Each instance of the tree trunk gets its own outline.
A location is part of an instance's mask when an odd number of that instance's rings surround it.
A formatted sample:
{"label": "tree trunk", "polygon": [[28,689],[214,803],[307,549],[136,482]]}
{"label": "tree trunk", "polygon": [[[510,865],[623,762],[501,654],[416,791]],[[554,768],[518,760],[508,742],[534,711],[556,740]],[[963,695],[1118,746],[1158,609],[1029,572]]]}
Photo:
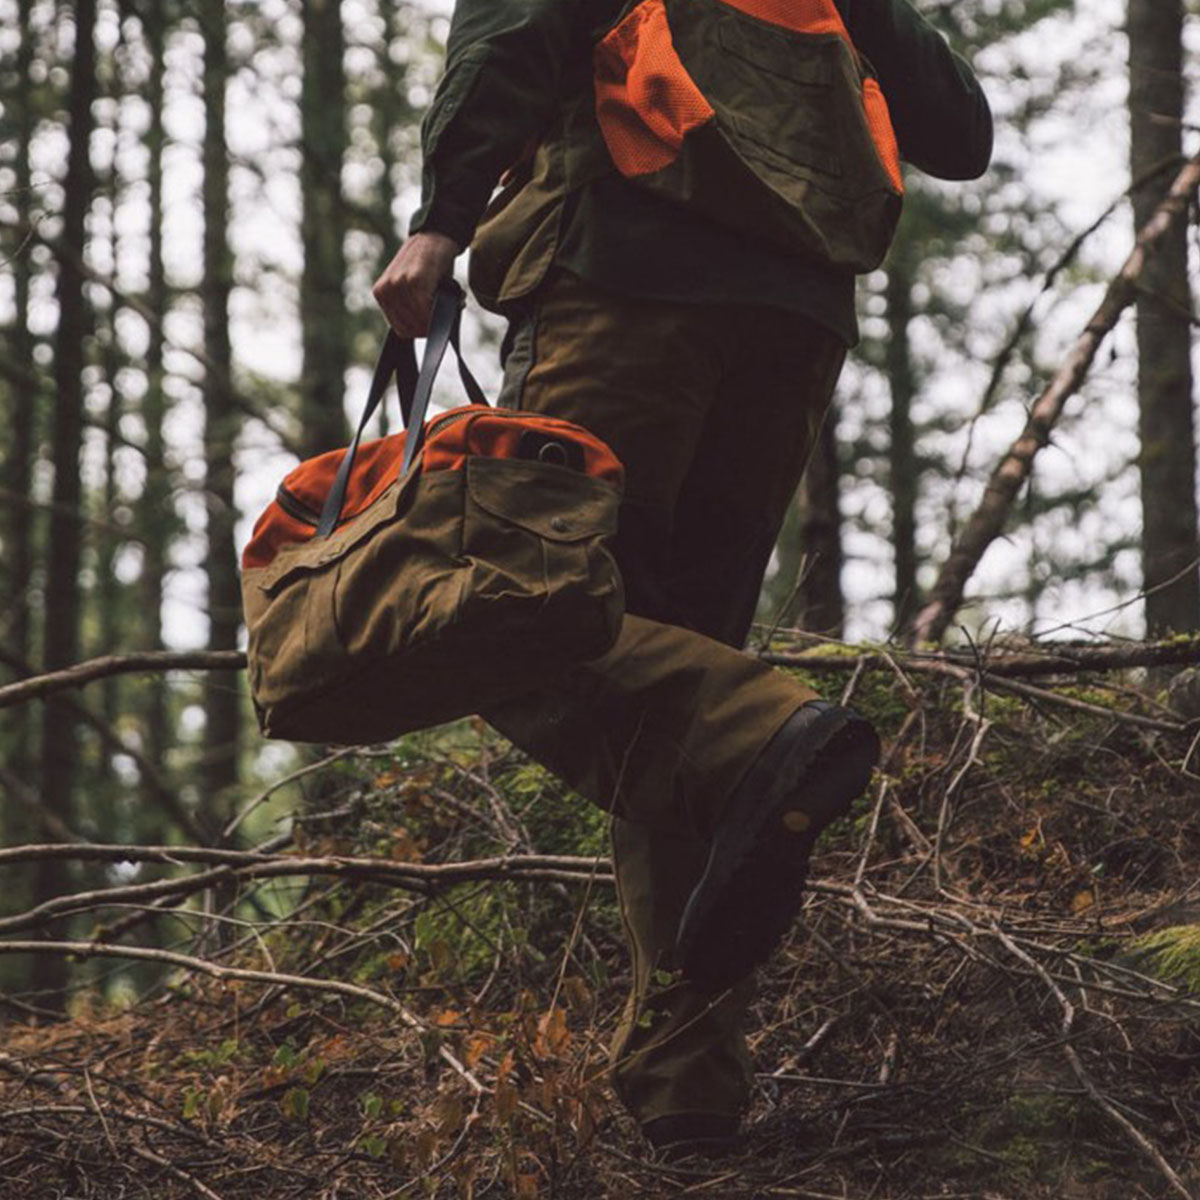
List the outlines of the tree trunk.
{"label": "tree trunk", "polygon": [[[163,125],[165,22],[161,4],[147,5],[144,17],[145,38],[151,60],[146,95],[150,115],[145,141],[148,156],[149,222],[148,305],[153,318],[149,323],[146,362],[146,390],[142,400],[142,415],[145,428],[144,458],[146,475],[144,490],[138,505],[138,527],[143,538],[143,562],[139,584],[141,620],[139,650],[163,650],[162,610],[170,542],[176,526],[171,484],[167,469],[163,428],[167,413],[164,364],[164,333],[167,305],[162,229],[163,203],[163,157],[165,134]],[[148,678],[139,689],[147,759],[163,768],[167,759],[168,735],[166,683],[162,675]],[[143,824],[141,832],[148,836],[161,826],[155,803],[144,805],[144,821],[154,820],[154,829]],[[153,784],[144,782],[148,800],[153,796]]]}
{"label": "tree trunk", "polygon": [[844,601],[840,582],[843,560],[841,541],[840,494],[837,440],[837,409],[832,402],[814,444],[800,490],[800,539],[804,549],[805,563],[797,592],[797,622],[802,629],[840,638],[844,627]]}
{"label": "tree trunk", "polygon": [[300,395],[305,458],[344,445],[348,438],[343,406],[348,352],[348,327],[344,300],[346,212],[341,193],[341,169],[348,141],[345,98],[346,82],[343,61],[344,36],[338,0],[303,0],[303,80],[301,97],[302,143],[301,193],[303,206],[302,233],[305,261],[300,296],[303,360]]}
{"label": "tree trunk", "polygon": [[[82,275],[78,265],[84,260],[85,221],[93,186],[89,149],[96,84],[94,36],[95,0],[78,0],[74,7],[75,45],[70,97],[69,134],[57,292],[59,319],[55,359],[56,392],[52,438],[54,471],[53,506],[49,518],[49,546],[45,609],[44,666],[49,670],[66,667],[78,657],[80,609],[79,575],[82,545],[80,455],[82,438],[85,311]],[[76,722],[72,708],[55,698],[44,705],[41,744],[41,799],[49,814],[69,827],[73,824],[73,787],[78,755]],[[45,955],[36,959],[33,986],[49,993],[49,1002],[62,1004],[67,965],[55,956]],[[61,873],[51,864],[42,864],[35,875],[35,904],[63,891]]]}
{"label": "tree trunk", "polygon": [[[37,391],[12,382],[4,415],[10,435],[3,443],[3,484],[13,493],[13,501],[2,508],[7,517],[2,530],[3,547],[5,647],[19,662],[33,659],[29,595],[33,567],[34,509],[22,503],[32,499],[32,471],[37,439]],[[15,193],[12,198],[19,227],[28,228],[32,215],[30,148],[35,121],[29,84],[33,55],[32,0],[19,0],[15,80],[23,94],[5,97],[13,114]],[[33,340],[29,330],[29,307],[32,272],[28,248],[10,260],[14,294],[14,316],[8,339],[15,372],[28,377],[34,376]],[[0,753],[13,777],[23,785],[29,785],[33,768],[31,711],[26,705],[5,713],[0,726]],[[26,840],[33,826],[23,806],[7,803],[0,806],[0,843],[14,846]],[[10,875],[1,909],[19,910],[29,907],[34,870],[21,866]],[[0,973],[0,990],[21,990],[30,981],[26,964],[13,962]]]}
{"label": "tree trunk", "polygon": [[[1187,273],[1187,227],[1181,221],[1166,234],[1159,252],[1146,265],[1136,303],[1139,370],[1138,379],[1141,489],[1143,513],[1142,552],[1148,635],[1196,629],[1200,616],[1194,434],[1190,348],[1191,299]],[[1182,154],[1183,78],[1182,74],[1182,0],[1129,0],[1131,172],[1135,182]],[[1160,171],[1133,192],[1135,228],[1141,229],[1167,192],[1173,170]]]}
{"label": "tree trunk", "polygon": [[911,406],[916,391],[909,338],[909,326],[912,319],[912,276],[903,260],[898,258],[888,268],[886,295],[889,336],[886,352],[886,369],[891,396],[890,437],[890,486],[893,518],[892,535],[894,558],[894,625],[897,630],[906,626],[920,605],[915,540],[915,516],[918,476]]}
{"label": "tree trunk", "polygon": [[[225,96],[228,73],[224,0],[203,0],[199,13],[204,40],[203,97],[206,123],[203,147],[204,182],[202,200],[204,220],[202,296],[206,366],[204,387],[207,525],[207,560],[209,651],[236,649],[241,610],[238,570],[234,539],[235,521],[233,453],[240,424],[232,389],[232,355],[227,323],[234,268],[227,235],[229,216],[229,169],[225,135]],[[208,811],[222,821],[231,810],[237,782],[240,720],[237,680],[215,675],[206,677],[204,692],[205,724],[204,752],[200,774],[202,799]]]}

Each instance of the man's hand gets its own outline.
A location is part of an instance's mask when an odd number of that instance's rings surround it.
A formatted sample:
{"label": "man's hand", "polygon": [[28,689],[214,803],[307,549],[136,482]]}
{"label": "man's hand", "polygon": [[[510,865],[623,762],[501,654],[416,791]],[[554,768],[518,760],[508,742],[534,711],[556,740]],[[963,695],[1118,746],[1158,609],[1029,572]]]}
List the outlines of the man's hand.
{"label": "man's hand", "polygon": [[424,336],[428,331],[435,294],[439,284],[451,275],[454,260],[461,249],[454,240],[440,233],[424,231],[413,235],[405,242],[373,286],[373,296],[395,332],[404,339]]}

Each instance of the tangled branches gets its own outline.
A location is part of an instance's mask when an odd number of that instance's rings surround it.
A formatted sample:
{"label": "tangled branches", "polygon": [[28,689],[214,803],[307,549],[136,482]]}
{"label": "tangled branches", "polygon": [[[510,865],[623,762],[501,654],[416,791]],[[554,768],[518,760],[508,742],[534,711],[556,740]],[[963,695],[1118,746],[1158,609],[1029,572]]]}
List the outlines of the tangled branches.
{"label": "tangled branches", "polygon": [[[313,1197],[665,1195],[699,1189],[723,1196],[1107,1195],[1194,1196],[1200,1159],[1200,963],[1156,951],[1163,938],[1200,920],[1198,791],[1190,726],[1125,675],[1081,677],[1059,658],[1030,694],[995,689],[989,665],[941,660],[935,673],[884,651],[804,667],[843,678],[843,692],[885,731],[887,755],[871,796],[825,838],[802,922],[763,978],[752,1043],[759,1076],[746,1153],[714,1167],[652,1162],[609,1095],[604,1044],[628,981],[600,818],[567,798],[555,782],[476,729],[469,743],[359,758],[334,808],[298,821],[294,840],[253,849],[58,845],[0,851],[0,869],[37,858],[72,862],[90,883],[0,924],[0,953],[70,954],[88,977],[68,1023],[10,1023],[0,1064],[0,1174],[23,1196],[96,1196]],[[101,998],[112,970],[136,1005],[120,1012]]]}

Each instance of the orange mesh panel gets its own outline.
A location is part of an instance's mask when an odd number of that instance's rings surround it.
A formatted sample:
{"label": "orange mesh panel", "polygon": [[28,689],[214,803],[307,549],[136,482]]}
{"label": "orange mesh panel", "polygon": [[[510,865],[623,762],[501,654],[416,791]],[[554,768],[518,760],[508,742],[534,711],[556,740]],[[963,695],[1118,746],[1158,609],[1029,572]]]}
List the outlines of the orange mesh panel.
{"label": "orange mesh panel", "polygon": [[903,195],[904,189],[898,144],[891,121],[886,98],[875,79],[868,77],[863,81],[863,104],[868,127],[882,162],[897,192]]}
{"label": "orange mesh panel", "polygon": [[594,58],[597,119],[614,163],[624,176],[633,177],[658,171],[676,160],[686,134],[711,120],[714,111],[687,72],[674,49],[663,0],[644,0],[597,45]]}

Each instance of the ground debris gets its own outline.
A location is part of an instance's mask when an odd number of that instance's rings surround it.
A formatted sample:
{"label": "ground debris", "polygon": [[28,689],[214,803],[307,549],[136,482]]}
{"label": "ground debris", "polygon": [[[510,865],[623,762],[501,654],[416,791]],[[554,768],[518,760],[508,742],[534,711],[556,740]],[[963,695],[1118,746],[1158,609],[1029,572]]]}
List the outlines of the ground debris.
{"label": "ground debris", "polygon": [[[1121,719],[1158,710],[1137,679],[1043,680],[1040,687],[1075,706],[987,688],[977,678],[912,679],[895,662],[855,674],[853,700],[885,734],[885,763],[868,796],[823,839],[803,919],[763,978],[750,1029],[759,1082],[743,1151],[719,1163],[655,1163],[607,1090],[605,1043],[623,1001],[628,972],[606,867],[603,821],[476,724],[401,744],[390,757],[364,759],[336,819],[304,819],[301,851],[433,864],[507,854],[571,855],[594,865],[544,879],[474,880],[416,894],[368,877],[250,881],[237,911],[253,936],[206,942],[202,914],[175,910],[188,935],[181,949],[235,966],[351,983],[399,1003],[416,1024],[360,997],[173,970],[148,980],[133,1007],[115,1008],[97,982],[65,1021],[30,1020],[18,1005],[7,1014],[0,1058],[0,1200],[114,1200],[118,1197],[341,1200],[503,1196],[935,1197],[1147,1197],[1200,1195],[1200,898],[1200,789],[1190,737]],[[251,892],[277,917],[252,917]]]}

